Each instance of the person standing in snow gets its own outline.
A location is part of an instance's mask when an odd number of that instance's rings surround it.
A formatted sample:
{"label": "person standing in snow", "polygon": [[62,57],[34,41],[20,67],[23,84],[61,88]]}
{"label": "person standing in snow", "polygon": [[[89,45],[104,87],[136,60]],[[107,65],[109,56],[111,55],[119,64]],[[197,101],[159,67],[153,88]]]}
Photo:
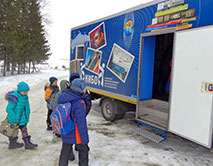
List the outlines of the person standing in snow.
{"label": "person standing in snow", "polygon": [[52,105],[53,109],[58,103],[58,99],[62,92],[70,86],[69,81],[65,80],[61,80],[60,85],[60,89],[55,96],[54,100],[53,101],[53,107]]}
{"label": "person standing in snow", "polygon": [[79,152],[79,166],[88,166],[89,157],[88,156],[89,148],[88,144],[89,140],[87,124],[86,117],[86,113],[85,98],[84,93],[86,93],[86,85],[84,81],[78,78],[76,78],[76,79],[72,81],[72,84],[70,88],[63,91],[63,93],[59,96],[58,103],[61,104],[69,102],[71,102],[72,108],[71,113],[71,117],[74,121],[76,123],[75,128],[75,129],[68,134],[66,135],[61,135],[62,141],[63,141],[62,146],[62,147],[59,159],[59,166],[68,166],[68,162],[69,160],[73,161],[75,158],[72,147],[74,143],[75,144],[77,149]]}
{"label": "person standing in snow", "polygon": [[[56,94],[54,98],[52,103],[50,101],[50,106],[52,104],[52,108],[54,108],[58,103],[58,99],[59,97],[65,89],[66,89],[70,86],[69,81],[65,80],[62,80],[60,83],[60,89]],[[61,137],[60,134],[55,133],[55,134],[57,137]]]}
{"label": "person standing in snow", "polygon": [[[21,117],[19,125],[19,129],[20,129],[22,134],[22,138],[25,144],[25,149],[33,149],[37,147],[39,145],[31,143],[31,137],[28,133],[27,128],[27,124],[29,121],[30,112],[30,108],[28,96],[28,92],[30,89],[27,83],[23,82],[19,82],[17,86],[17,90],[16,91],[8,92],[5,97],[6,100],[8,100],[8,104],[6,110],[8,114],[8,120],[10,124],[14,124],[18,123],[20,117]],[[10,137],[9,140],[9,149],[11,149],[23,147],[24,144],[23,143],[19,143],[17,142],[18,138],[18,136],[14,138]]]}
{"label": "person standing in snow", "polygon": [[50,77],[49,80],[50,84],[49,87],[46,87],[45,92],[45,100],[47,104],[47,108],[48,110],[46,124],[47,122],[47,130],[52,130],[50,118],[50,114],[51,115],[53,110],[51,109],[49,109],[49,107],[51,96],[59,90],[59,87],[57,85],[57,78],[55,77]]}
{"label": "person standing in snow", "polygon": [[[85,100],[86,108],[86,115],[88,115],[90,111],[92,105],[91,98],[91,97],[88,91],[87,90],[85,94],[84,92],[85,99],[83,100]],[[77,73],[72,73],[70,76],[69,81],[70,81],[70,85],[73,83],[71,82],[77,78],[80,78],[80,75]]]}

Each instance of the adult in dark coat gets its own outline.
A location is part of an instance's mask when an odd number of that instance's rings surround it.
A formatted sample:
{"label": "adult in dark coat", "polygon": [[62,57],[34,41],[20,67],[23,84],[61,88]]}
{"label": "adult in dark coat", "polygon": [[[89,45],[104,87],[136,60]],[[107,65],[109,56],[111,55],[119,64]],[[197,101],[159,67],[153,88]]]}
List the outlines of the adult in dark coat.
{"label": "adult in dark coat", "polygon": [[[75,130],[71,131],[69,134],[65,135],[61,135],[62,140],[63,142],[60,156],[59,161],[59,166],[68,166],[68,161],[70,160],[74,160],[73,150],[72,149],[72,145],[75,144],[79,152],[79,166],[88,166],[88,153],[89,149],[88,144],[89,140],[88,133],[86,118],[86,112],[85,107],[86,109],[85,102],[85,96],[83,95],[86,91],[86,86],[84,81],[76,77],[75,81],[74,79],[70,88],[63,91],[58,100],[58,104],[62,104],[64,103],[71,102],[72,106],[71,114],[71,118],[76,122],[75,126]],[[70,157],[73,155],[73,158]]]}

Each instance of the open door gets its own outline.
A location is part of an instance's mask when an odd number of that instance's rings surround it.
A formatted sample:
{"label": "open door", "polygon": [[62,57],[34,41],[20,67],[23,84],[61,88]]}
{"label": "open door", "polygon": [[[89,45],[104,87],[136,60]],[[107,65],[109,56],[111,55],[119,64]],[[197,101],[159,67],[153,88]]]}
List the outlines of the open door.
{"label": "open door", "polygon": [[169,128],[169,131],[209,148],[212,146],[213,113],[212,108],[213,99],[211,93],[206,93],[201,91],[202,87],[202,82],[213,82],[213,25],[204,27],[181,31],[175,33],[174,43],[172,71],[173,71],[172,76],[170,100]]}
{"label": "open door", "polygon": [[169,105],[168,101],[169,91],[166,92],[166,85],[168,81],[171,69],[169,63],[172,58],[173,38],[175,30],[166,30],[164,31],[147,33],[141,34],[141,42],[139,63],[138,80],[137,104],[136,113],[136,121],[142,122],[146,124],[164,131],[168,131],[168,121]]}

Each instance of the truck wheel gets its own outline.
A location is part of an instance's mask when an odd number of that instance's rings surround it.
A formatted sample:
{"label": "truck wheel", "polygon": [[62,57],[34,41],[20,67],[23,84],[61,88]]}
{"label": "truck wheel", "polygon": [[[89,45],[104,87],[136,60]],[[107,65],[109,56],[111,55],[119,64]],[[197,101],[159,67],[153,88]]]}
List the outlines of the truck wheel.
{"label": "truck wheel", "polygon": [[118,107],[116,102],[109,98],[107,98],[103,100],[101,104],[101,109],[102,115],[107,121],[111,121],[112,122],[116,120],[121,119],[124,117],[125,113],[126,112],[122,113],[118,113]]}

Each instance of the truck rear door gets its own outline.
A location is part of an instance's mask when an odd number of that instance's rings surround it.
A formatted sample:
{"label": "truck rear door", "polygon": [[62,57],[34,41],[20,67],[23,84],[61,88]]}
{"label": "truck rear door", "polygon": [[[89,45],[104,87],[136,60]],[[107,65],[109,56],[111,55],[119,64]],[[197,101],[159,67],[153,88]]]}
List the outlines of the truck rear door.
{"label": "truck rear door", "polygon": [[205,92],[206,91],[202,91],[202,86],[208,86],[203,82],[208,82],[213,83],[213,26],[204,26],[206,27],[197,28],[175,32],[173,56],[172,72],[173,70],[172,76],[170,100],[169,129],[169,131],[193,141],[202,145],[210,148],[212,145],[213,115],[212,106],[213,100],[211,90],[211,88]]}

